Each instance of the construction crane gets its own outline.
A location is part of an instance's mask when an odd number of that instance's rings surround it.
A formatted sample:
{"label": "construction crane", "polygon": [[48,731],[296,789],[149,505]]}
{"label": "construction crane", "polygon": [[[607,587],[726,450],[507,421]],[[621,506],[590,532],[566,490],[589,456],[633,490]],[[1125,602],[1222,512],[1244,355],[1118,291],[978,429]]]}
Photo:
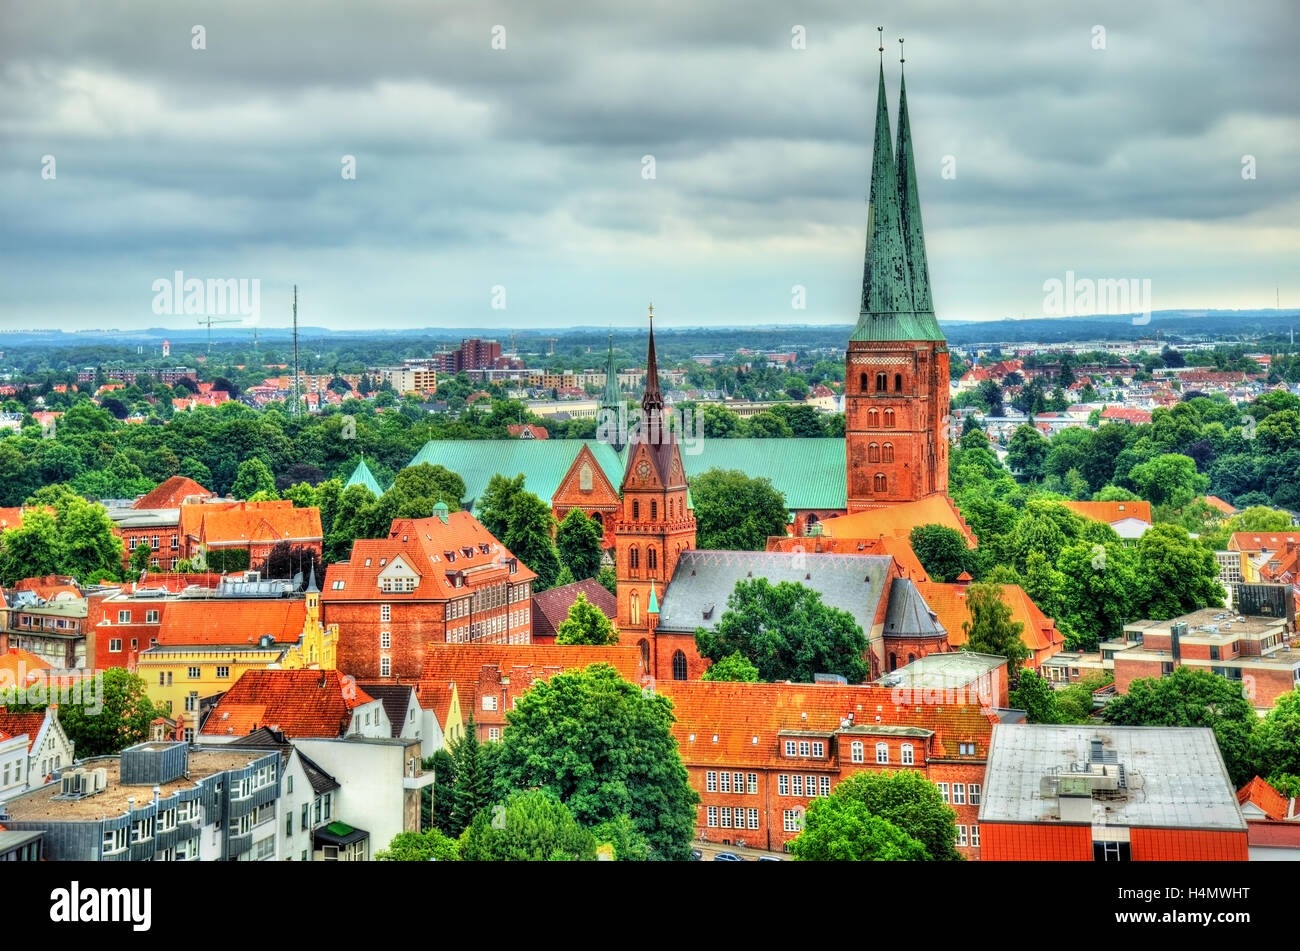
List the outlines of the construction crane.
{"label": "construction crane", "polygon": [[554,355],[555,351],[555,344],[559,338],[551,337],[549,338],[541,338],[542,342],[549,342],[549,348],[548,355]]}
{"label": "construction crane", "polygon": [[236,317],[216,317],[210,315],[197,319],[200,326],[207,325],[207,353],[210,357],[212,342],[212,324],[242,323],[244,318]]}

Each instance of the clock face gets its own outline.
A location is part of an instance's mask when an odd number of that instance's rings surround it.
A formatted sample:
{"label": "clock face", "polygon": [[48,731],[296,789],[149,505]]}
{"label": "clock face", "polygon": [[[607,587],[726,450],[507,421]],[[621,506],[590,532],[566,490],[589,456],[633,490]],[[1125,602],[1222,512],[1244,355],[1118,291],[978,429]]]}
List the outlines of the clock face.
{"label": "clock face", "polygon": [[648,479],[651,473],[651,467],[647,461],[643,460],[637,467],[637,473],[640,478],[644,479]]}

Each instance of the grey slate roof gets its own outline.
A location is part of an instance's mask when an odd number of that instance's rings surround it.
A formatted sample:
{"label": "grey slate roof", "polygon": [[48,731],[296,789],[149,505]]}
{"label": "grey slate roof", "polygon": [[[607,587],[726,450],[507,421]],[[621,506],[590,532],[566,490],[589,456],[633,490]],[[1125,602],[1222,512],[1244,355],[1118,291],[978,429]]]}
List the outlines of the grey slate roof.
{"label": "grey slate roof", "polygon": [[[774,584],[783,581],[797,582],[820,593],[823,603],[849,612],[868,636],[887,583],[888,573],[893,562],[892,557],[831,554],[733,551],[690,551],[682,552],[672,579],[662,600],[658,631],[693,632],[697,627],[714,628],[725,609],[728,597],[739,581],[762,577]],[[711,607],[711,615],[706,619],[703,613]]]}
{"label": "grey slate roof", "polygon": [[407,684],[385,683],[358,683],[358,687],[372,698],[380,701],[390,722],[392,736],[397,737],[406,721],[408,712],[411,708],[413,688]]}
{"label": "grey slate roof", "polygon": [[913,583],[907,579],[896,579],[891,586],[883,631],[885,637],[931,637],[946,636],[946,631],[939,623],[936,615],[929,607]]}

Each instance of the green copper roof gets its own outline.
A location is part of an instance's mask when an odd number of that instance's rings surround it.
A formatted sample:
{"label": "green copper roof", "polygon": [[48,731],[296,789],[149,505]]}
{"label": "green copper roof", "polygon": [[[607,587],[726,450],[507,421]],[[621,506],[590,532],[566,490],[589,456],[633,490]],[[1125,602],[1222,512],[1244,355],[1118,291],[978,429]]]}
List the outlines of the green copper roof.
{"label": "green copper roof", "polygon": [[915,311],[915,320],[922,334],[916,339],[931,340],[943,340],[944,336],[935,317],[917,186],[915,165],[904,79],[900,84],[897,160],[898,190],[900,206],[900,227],[905,249]]}
{"label": "green copper roof", "polygon": [[601,408],[617,409],[623,402],[618,385],[612,345],[613,334],[609,338],[609,347],[606,368],[606,380],[600,404]]}
{"label": "green copper roof", "polygon": [[860,315],[850,341],[920,340],[923,326],[914,313],[911,283],[900,219],[898,180],[893,156],[882,65],[879,76],[877,108]]}
{"label": "green copper roof", "polygon": [[653,578],[647,609],[647,613],[659,614],[659,605]]}
{"label": "green copper roof", "polygon": [[379,485],[363,459],[362,459],[352,473],[345,484],[344,488],[354,485],[363,485],[373,493],[377,498],[385,493]]}
{"label": "green copper roof", "polygon": [[[845,443],[842,438],[786,438],[782,439],[706,439],[697,444],[700,452],[692,454],[692,446],[682,446],[682,460],[688,479],[714,468],[741,470],[752,477],[768,477],[791,509],[842,509],[846,503],[846,466]],[[502,440],[437,440],[428,442],[409,464],[440,464],[458,473],[467,485],[466,503],[479,499],[493,474],[512,476],[524,472],[527,489],[549,502],[583,445],[587,445],[616,490],[621,487],[626,451],[617,454],[609,444],[592,440]],[[688,505],[694,507],[688,490]]]}

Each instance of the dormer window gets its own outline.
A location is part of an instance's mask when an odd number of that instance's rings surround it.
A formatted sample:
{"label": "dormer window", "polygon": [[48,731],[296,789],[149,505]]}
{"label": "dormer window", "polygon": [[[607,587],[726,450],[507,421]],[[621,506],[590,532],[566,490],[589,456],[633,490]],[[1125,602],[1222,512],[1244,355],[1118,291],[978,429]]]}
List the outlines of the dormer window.
{"label": "dormer window", "polygon": [[448,562],[454,562],[456,557],[456,553],[450,550],[445,550],[443,554],[445,558]]}
{"label": "dormer window", "polygon": [[467,558],[473,558],[474,550],[472,546],[465,546],[460,549],[461,553]]}
{"label": "dormer window", "polygon": [[481,553],[485,555],[489,553],[489,547],[488,543],[479,543],[478,547]]}

